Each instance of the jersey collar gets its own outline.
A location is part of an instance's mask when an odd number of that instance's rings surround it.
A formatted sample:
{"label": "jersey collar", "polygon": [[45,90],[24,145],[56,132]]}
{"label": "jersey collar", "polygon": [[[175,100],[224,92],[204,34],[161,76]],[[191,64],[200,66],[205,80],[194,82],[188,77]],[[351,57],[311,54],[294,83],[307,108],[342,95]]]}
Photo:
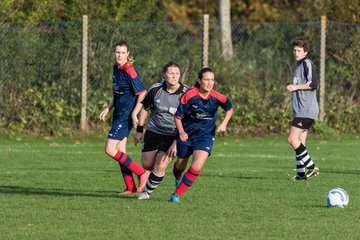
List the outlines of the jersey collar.
{"label": "jersey collar", "polygon": [[[179,94],[183,92],[184,86],[181,82],[180,83],[179,81],[180,85],[177,90],[173,93],[169,93],[172,94]],[[162,84],[162,89],[163,87],[164,91],[168,92],[167,89],[166,85],[166,81],[164,80]]]}

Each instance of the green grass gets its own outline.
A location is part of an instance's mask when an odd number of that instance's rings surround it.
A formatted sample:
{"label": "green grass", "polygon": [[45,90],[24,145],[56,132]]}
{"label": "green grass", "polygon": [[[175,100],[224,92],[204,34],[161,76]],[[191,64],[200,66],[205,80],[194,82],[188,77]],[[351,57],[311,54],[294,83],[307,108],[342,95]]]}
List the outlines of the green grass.
{"label": "green grass", "polygon": [[[181,198],[182,204],[169,203],[168,199],[173,191],[174,181],[170,166],[163,182],[148,201],[141,201],[133,197],[120,197],[115,192],[125,189],[117,164],[103,153],[104,139],[69,140],[48,140],[29,138],[8,140],[4,138],[0,140],[0,239],[191,239],[360,239],[360,205],[360,141],[358,137],[323,138],[310,136],[308,142],[308,150],[319,167],[321,172],[319,176],[308,181],[300,182],[290,182],[295,164],[293,152],[286,142],[286,137],[262,138],[218,138],[212,155],[208,160],[199,178]],[[325,198],[328,190],[334,187],[342,187],[349,193],[350,205],[343,209],[330,209],[326,207]],[[129,143],[128,154],[137,160],[140,156],[140,147],[135,148]]]}

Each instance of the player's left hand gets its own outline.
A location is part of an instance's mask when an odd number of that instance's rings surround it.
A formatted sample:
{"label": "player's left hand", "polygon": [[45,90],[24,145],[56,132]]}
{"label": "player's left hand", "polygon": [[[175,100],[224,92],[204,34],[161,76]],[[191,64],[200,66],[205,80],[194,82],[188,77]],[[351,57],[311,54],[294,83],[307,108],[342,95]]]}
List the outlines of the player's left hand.
{"label": "player's left hand", "polygon": [[226,126],[227,128],[226,124],[221,123],[218,127],[217,129],[217,133],[225,132],[226,130]]}
{"label": "player's left hand", "polygon": [[143,133],[137,132],[136,133],[133,137],[135,145],[135,146],[142,141]]}
{"label": "player's left hand", "polygon": [[296,85],[288,84],[290,85],[287,85],[286,89],[290,92],[296,91],[297,89]]}
{"label": "player's left hand", "polygon": [[176,141],[173,142],[173,143],[169,148],[166,154],[167,154],[167,156],[171,158],[175,158],[177,155],[177,148]]}

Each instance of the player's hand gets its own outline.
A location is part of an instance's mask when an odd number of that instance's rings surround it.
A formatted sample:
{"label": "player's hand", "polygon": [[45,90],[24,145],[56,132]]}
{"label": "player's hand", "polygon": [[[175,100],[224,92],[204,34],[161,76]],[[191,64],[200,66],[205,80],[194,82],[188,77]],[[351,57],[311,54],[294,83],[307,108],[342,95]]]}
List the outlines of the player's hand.
{"label": "player's hand", "polygon": [[169,148],[166,154],[171,158],[175,158],[177,155],[177,148],[176,141],[173,142],[173,143]]}
{"label": "player's hand", "polygon": [[142,141],[143,135],[143,133],[137,132],[136,133],[133,138],[134,140],[135,146]]}
{"label": "player's hand", "polygon": [[219,133],[225,132],[227,127],[226,124],[222,123],[221,123],[218,127],[216,132]]}
{"label": "player's hand", "polygon": [[287,85],[286,89],[290,92],[296,91],[297,89],[296,85],[290,84],[288,85]]}
{"label": "player's hand", "polygon": [[179,136],[182,142],[186,142],[188,138],[188,134],[186,132],[183,132],[179,133]]}
{"label": "player's hand", "polygon": [[107,107],[100,113],[99,117],[101,121],[105,121],[105,118],[109,112],[109,108]]}

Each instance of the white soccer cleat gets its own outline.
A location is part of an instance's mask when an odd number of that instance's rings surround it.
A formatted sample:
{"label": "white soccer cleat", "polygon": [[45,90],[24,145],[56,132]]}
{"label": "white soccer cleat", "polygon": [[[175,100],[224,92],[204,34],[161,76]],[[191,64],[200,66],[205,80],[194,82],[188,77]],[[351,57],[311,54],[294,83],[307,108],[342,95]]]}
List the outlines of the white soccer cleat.
{"label": "white soccer cleat", "polygon": [[150,196],[147,192],[144,192],[140,193],[140,194],[138,198],[140,200],[146,200],[150,198]]}

